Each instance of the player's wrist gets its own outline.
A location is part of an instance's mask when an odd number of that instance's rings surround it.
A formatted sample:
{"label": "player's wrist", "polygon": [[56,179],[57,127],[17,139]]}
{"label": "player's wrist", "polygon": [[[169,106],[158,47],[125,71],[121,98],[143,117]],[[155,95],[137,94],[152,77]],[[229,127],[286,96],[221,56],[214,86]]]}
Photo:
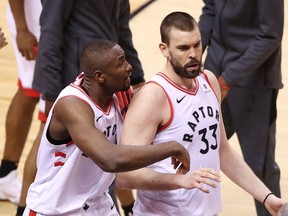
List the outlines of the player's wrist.
{"label": "player's wrist", "polygon": [[226,90],[230,90],[230,85],[226,82],[222,76],[219,76],[218,81],[219,84],[222,89]]}
{"label": "player's wrist", "polygon": [[272,195],[274,195],[273,192],[269,192],[265,197],[263,200],[262,204],[265,206],[265,204],[268,198]]}

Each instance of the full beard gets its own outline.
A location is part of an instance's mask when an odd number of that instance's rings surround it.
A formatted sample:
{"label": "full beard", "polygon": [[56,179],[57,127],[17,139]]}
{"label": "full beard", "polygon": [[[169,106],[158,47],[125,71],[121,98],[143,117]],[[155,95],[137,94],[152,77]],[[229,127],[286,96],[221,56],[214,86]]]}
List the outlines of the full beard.
{"label": "full beard", "polygon": [[[198,59],[193,59],[188,63],[183,66],[177,63],[173,63],[173,59],[170,60],[170,64],[171,64],[173,69],[180,77],[192,79],[198,76],[202,69],[202,65],[201,61],[196,60]],[[194,65],[198,65],[198,68],[195,70],[193,70],[190,72],[187,71],[187,68]]]}

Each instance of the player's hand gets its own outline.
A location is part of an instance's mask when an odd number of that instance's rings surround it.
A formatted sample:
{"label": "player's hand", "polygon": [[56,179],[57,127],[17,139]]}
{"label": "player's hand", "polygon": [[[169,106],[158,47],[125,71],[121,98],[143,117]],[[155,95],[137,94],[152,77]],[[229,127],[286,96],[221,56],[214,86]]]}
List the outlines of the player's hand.
{"label": "player's hand", "polygon": [[279,210],[277,214],[279,216],[287,216],[288,214],[288,202],[285,202],[283,206],[282,204],[282,206]]}
{"label": "player's hand", "polygon": [[206,193],[207,193],[211,192],[204,186],[207,185],[211,187],[216,188],[217,185],[216,182],[219,183],[221,180],[220,174],[216,171],[214,169],[208,168],[200,168],[196,170],[185,175],[179,175],[178,178],[180,187],[187,189],[192,189],[197,188],[202,191]]}
{"label": "player's hand", "polygon": [[8,44],[8,41],[7,43],[6,38],[3,31],[2,30],[1,26],[0,29],[0,49]]}
{"label": "player's hand", "polygon": [[174,169],[176,169],[176,173],[179,174],[186,174],[190,169],[190,157],[189,153],[186,149],[186,148],[182,146],[182,145],[175,141],[169,141],[174,144],[177,150],[175,155],[171,157],[171,163]]}
{"label": "player's hand", "polygon": [[16,39],[18,48],[23,57],[27,60],[35,60],[36,56],[35,50],[35,46],[37,46],[37,40],[35,36],[27,29],[22,29],[17,31],[17,35]]}
{"label": "player's hand", "polygon": [[[277,216],[280,209],[285,203],[285,201],[279,198],[274,195],[270,195],[266,200],[265,202],[265,206],[269,212],[272,216]],[[287,206],[287,203],[286,204]]]}

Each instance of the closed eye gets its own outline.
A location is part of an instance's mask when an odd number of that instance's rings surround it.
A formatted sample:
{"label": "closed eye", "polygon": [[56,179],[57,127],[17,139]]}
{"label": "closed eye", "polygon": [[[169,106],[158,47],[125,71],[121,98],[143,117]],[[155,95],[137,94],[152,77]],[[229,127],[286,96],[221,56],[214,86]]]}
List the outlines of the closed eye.
{"label": "closed eye", "polygon": [[182,51],[185,51],[190,49],[190,46],[186,45],[180,45],[182,46],[178,46],[177,48]]}
{"label": "closed eye", "polygon": [[125,56],[124,55],[120,57],[119,56],[118,62],[118,66],[122,66],[124,64],[125,60]]}

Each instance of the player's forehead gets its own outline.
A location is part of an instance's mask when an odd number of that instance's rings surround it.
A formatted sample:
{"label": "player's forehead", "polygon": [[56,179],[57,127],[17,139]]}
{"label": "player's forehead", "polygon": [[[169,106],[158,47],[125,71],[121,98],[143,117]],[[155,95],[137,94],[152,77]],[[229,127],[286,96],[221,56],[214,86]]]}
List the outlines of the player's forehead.
{"label": "player's forehead", "polygon": [[103,57],[102,55],[103,58],[101,58],[104,64],[106,65],[112,62],[120,61],[118,60],[121,59],[125,57],[124,54],[124,52],[122,48],[117,44],[114,45],[116,46],[114,46],[107,52],[106,53]]}
{"label": "player's forehead", "polygon": [[107,62],[108,63],[112,61],[118,60],[119,58],[123,58],[124,56],[124,52],[122,48],[117,44],[115,44],[115,46],[110,50],[105,57],[105,58]]}
{"label": "player's forehead", "polygon": [[201,41],[201,35],[199,29],[197,28],[199,27],[195,28],[191,31],[183,31],[175,28],[171,29],[169,36],[169,39],[170,43],[190,43],[197,43],[200,39]]}

